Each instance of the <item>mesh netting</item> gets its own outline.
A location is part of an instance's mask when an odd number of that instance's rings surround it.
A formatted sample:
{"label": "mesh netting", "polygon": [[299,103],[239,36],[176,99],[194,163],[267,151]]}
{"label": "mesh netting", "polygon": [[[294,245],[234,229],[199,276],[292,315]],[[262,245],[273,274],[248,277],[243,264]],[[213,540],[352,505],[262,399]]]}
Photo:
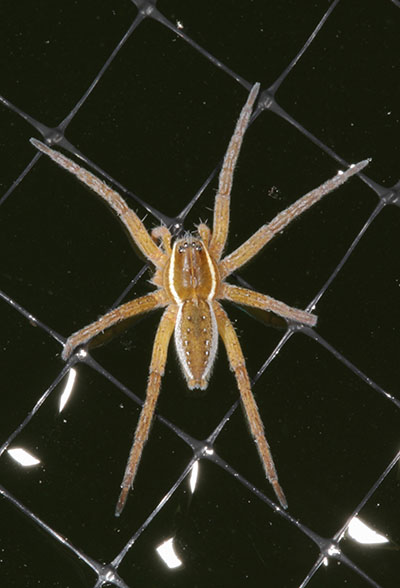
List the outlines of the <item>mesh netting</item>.
{"label": "mesh netting", "polygon": [[[4,2],[0,6],[1,105],[0,112],[1,389],[0,456],[1,528],[0,585],[11,587],[169,586],[395,587],[399,576],[399,358],[399,104],[400,6],[397,1],[233,2],[122,1]],[[161,221],[191,229],[198,219],[211,220],[219,165],[248,91],[255,81],[261,82],[261,110],[246,135],[233,187],[229,252],[267,220],[351,162],[373,157],[363,175],[352,179],[292,225],[234,278],[238,282],[303,309],[314,300],[319,321],[316,330],[289,331],[266,315],[225,305],[240,337],[257,400],[289,509],[277,510],[238,401],[237,389],[222,346],[206,395],[189,395],[171,347],[157,414],[134,487],[121,518],[114,518],[115,502],[145,390],[152,343],[160,313],[152,313],[74,366],[76,377],[68,403],[60,410],[71,373],[60,357],[64,338],[120,302],[148,292],[149,269],[132,249],[119,223],[103,203],[72,178],[33,150],[29,137],[51,140],[112,183],[151,228]],[[170,567],[157,550],[162,544],[174,547],[177,567]],[[195,488],[192,466],[206,446],[210,449],[200,460]],[[32,463],[23,467],[18,448]]]}

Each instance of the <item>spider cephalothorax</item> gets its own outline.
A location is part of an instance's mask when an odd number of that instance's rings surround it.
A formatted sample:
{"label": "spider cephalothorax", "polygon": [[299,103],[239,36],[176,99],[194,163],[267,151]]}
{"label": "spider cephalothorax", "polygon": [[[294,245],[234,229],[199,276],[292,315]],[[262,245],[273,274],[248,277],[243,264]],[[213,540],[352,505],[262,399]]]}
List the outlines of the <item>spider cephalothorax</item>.
{"label": "spider cephalothorax", "polygon": [[198,225],[198,236],[188,234],[171,244],[171,233],[166,226],[155,227],[150,235],[140,219],[118,194],[98,178],[66,157],[37,140],[30,139],[36,147],[76,176],[109,203],[128,230],[130,237],[156,269],[152,281],[157,290],[120,306],[69,337],[64,346],[62,357],[66,361],[78,346],[88,343],[101,332],[130,317],[159,308],[165,307],[155,338],[150,368],[146,397],[136,429],[116,508],[116,516],[121,513],[132,485],[149,431],[159,393],[166,362],[168,345],[174,331],[179,360],[189,388],[206,389],[217,351],[218,335],[222,338],[227,351],[228,359],[235,376],[246,416],[267,476],[282,507],[287,508],[286,499],[279,482],[259,412],[253,396],[242,350],[233,326],[219,300],[227,300],[243,305],[271,311],[291,321],[312,326],[316,324],[316,316],[306,311],[291,307],[266,295],[226,283],[225,279],[251,259],[279,232],[283,230],[291,221],[368,164],[368,159],[348,168],[298,200],[262,227],[228,256],[222,256],[226,244],[229,225],[230,194],[234,170],[242,141],[260,85],[255,83],[242,110],[226,153],[219,178],[218,192],[215,201],[213,226],[212,230],[204,224]]}

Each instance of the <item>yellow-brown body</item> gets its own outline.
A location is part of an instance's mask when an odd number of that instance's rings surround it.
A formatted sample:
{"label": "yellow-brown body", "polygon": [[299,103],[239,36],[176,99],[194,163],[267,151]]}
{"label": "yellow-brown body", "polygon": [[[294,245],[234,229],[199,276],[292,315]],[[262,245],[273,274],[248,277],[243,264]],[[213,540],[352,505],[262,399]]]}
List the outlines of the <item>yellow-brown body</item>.
{"label": "yellow-brown body", "polygon": [[219,301],[228,300],[238,304],[271,311],[291,321],[313,327],[318,319],[313,314],[287,305],[264,294],[227,283],[225,279],[250,260],[277,234],[298,216],[366,166],[369,160],[365,160],[337,175],[298,200],[257,231],[229,255],[222,257],[228,234],[230,197],[233,174],[242,141],[260,85],[255,83],[242,110],[231,139],[222,165],[214,209],[214,221],[212,231],[202,222],[197,228],[199,237],[190,234],[171,245],[172,235],[168,228],[163,225],[155,228],[149,233],[137,215],[118,194],[93,174],[40,141],[30,139],[36,147],[73,174],[103,198],[117,214],[127,229],[129,234],[144,256],[156,269],[152,281],[157,290],[119,306],[72,335],[66,341],[62,355],[66,362],[77,347],[88,343],[100,333],[118,323],[135,315],[165,307],[155,337],[145,401],[140,415],[126,468],[116,509],[117,517],[121,513],[134,479],[143,448],[148,436],[165,368],[168,346],[173,330],[179,358],[189,388],[206,389],[216,355],[219,332],[226,348],[230,366],[235,375],[248,422],[267,476],[282,507],[287,508],[287,502],[279,482],[271,453],[264,432],[264,427],[252,391],[243,353],[233,326]]}
{"label": "yellow-brown body", "polygon": [[164,271],[164,282],[167,286],[168,293],[177,305],[178,310],[175,328],[175,342],[178,355],[189,389],[199,388],[203,390],[207,388],[208,382],[216,355],[218,340],[218,329],[213,307],[213,303],[220,284],[219,272],[216,264],[211,257],[207,247],[203,240],[188,234],[185,238],[179,239],[174,243],[171,256]]}

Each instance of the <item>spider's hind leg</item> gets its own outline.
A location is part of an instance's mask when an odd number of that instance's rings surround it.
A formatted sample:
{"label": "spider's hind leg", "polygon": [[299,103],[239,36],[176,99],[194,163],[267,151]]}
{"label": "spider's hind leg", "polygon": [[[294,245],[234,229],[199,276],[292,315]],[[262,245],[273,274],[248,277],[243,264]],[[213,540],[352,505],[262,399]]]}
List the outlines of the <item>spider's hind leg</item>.
{"label": "spider's hind leg", "polygon": [[242,402],[252,435],[255,441],[267,477],[272,486],[277,497],[282,507],[286,509],[288,505],[283,491],[279,483],[277,474],[269,446],[265,436],[263,424],[252,392],[243,354],[238,338],[232,324],[227,315],[219,303],[214,302],[214,309],[219,332],[224,342],[231,368],[234,372],[241,397]]}
{"label": "spider's hind leg", "polygon": [[149,375],[146,397],[135,432],[134,439],[126,467],[120,493],[115,512],[116,517],[120,515],[125,505],[129,491],[132,486],[141,457],[144,446],[147,440],[161,386],[161,379],[164,374],[168,348],[170,339],[174,329],[177,310],[177,306],[169,306],[165,311],[159,324],[154,343]]}

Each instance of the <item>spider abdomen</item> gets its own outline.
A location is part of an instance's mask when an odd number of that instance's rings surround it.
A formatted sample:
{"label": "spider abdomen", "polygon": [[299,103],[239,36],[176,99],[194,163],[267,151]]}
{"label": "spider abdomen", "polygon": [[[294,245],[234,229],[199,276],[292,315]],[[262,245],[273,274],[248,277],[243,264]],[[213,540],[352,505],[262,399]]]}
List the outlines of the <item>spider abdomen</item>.
{"label": "spider abdomen", "polygon": [[208,382],[216,355],[218,339],[218,331],[214,312],[211,303],[205,299],[186,300],[180,304],[175,329],[175,342],[178,355],[189,389],[199,388],[203,390],[207,388]]}

